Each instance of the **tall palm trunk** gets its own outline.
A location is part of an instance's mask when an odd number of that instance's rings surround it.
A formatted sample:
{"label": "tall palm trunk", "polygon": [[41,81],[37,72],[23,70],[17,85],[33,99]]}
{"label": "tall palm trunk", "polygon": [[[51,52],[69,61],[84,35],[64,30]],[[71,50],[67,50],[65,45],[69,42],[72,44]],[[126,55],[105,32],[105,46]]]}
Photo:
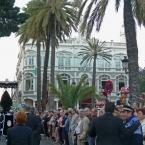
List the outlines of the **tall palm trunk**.
{"label": "tall palm trunk", "polygon": [[36,42],[37,52],[37,105],[38,111],[41,111],[41,54],[40,49],[41,51],[41,46],[40,41],[38,41]]}
{"label": "tall palm trunk", "polygon": [[[96,63],[97,55],[95,53],[94,57],[93,66],[93,71],[92,82],[92,86],[96,88]],[[95,103],[95,101],[93,97],[92,99],[92,109],[94,107]]]}
{"label": "tall palm trunk", "polygon": [[54,87],[55,83],[55,55],[56,41],[56,22],[54,19],[54,26],[55,24],[53,31],[52,29],[52,34],[51,47],[51,85],[53,85]]}
{"label": "tall palm trunk", "polygon": [[[53,31],[52,29],[52,33],[51,48],[51,75],[50,73],[51,79],[50,77],[51,81],[51,85],[54,86],[55,86],[55,57],[56,43],[56,22],[54,19],[54,26],[55,24]],[[54,95],[51,93],[49,97],[50,97],[49,100],[49,107],[51,110],[55,109],[54,99]]]}
{"label": "tall palm trunk", "polygon": [[47,81],[47,75],[48,63],[49,59],[50,47],[50,34],[48,38],[45,42],[46,47],[45,56],[44,65],[43,74],[43,78],[42,93],[42,110],[43,112],[46,108],[46,104],[48,99],[47,96],[48,91],[46,90],[48,90]]}
{"label": "tall palm trunk", "polygon": [[129,83],[130,97],[130,101],[133,106],[134,102],[136,105],[137,98],[139,95],[139,75],[138,58],[138,48],[137,44],[136,35],[135,21],[133,17],[133,14],[131,4],[131,0],[124,0],[124,21],[125,31],[127,47],[127,53],[129,62],[128,66],[129,72]]}
{"label": "tall palm trunk", "polygon": [[93,68],[93,73],[92,82],[92,86],[94,86],[95,88],[96,84],[96,63],[97,55],[94,55]]}

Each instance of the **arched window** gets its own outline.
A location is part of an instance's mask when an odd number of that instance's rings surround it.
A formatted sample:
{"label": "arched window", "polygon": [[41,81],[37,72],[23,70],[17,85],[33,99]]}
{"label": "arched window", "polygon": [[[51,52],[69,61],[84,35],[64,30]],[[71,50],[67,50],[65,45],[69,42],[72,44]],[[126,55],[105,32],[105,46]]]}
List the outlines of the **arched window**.
{"label": "arched window", "polygon": [[127,77],[123,75],[120,75],[116,77],[116,92],[119,92],[121,88],[127,86]]}
{"label": "arched window", "polygon": [[70,84],[70,75],[66,74],[62,74],[60,75],[65,85],[66,84]]}
{"label": "arched window", "polygon": [[99,77],[99,91],[101,92],[103,88],[104,90],[105,86],[106,81],[110,80],[110,76],[106,75],[103,75]]}
{"label": "arched window", "polygon": [[25,75],[25,91],[30,91],[34,90],[34,83],[33,78],[34,80],[33,75],[34,74],[28,73],[26,74]]}

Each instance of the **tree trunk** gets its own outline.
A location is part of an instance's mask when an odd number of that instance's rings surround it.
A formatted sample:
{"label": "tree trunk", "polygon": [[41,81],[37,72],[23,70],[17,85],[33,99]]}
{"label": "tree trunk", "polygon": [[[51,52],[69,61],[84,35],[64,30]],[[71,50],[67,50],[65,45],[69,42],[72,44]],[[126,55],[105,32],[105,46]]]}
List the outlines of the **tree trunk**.
{"label": "tree trunk", "polygon": [[41,111],[41,54],[40,49],[41,51],[41,46],[40,41],[38,41],[36,42],[37,52],[37,105],[38,111]]}
{"label": "tree trunk", "polygon": [[131,0],[124,0],[124,21],[125,31],[127,47],[127,52],[129,63],[128,62],[129,78],[129,84],[130,98],[129,98],[131,105],[136,104],[137,104],[137,98],[139,95],[139,75],[138,58],[138,48],[137,44],[136,35],[135,21],[133,15],[131,4]]}
{"label": "tree trunk", "polygon": [[48,91],[47,76],[48,63],[49,59],[50,47],[50,34],[49,37],[46,41],[45,43],[46,47],[45,56],[44,65],[43,74],[43,78],[42,93],[42,110],[43,112],[46,108],[46,105],[48,100],[47,96],[49,95],[47,95]]}
{"label": "tree trunk", "polygon": [[53,85],[54,87],[55,83],[55,50],[56,44],[55,46],[56,42],[55,38],[56,40],[55,36],[54,32],[55,33],[54,31],[52,35],[51,48],[51,72],[50,77],[51,75],[51,79],[50,82],[51,80],[51,85]]}
{"label": "tree trunk", "polygon": [[95,88],[96,84],[96,60],[97,56],[95,54],[94,56],[93,67],[93,71],[92,82],[92,86],[94,86]]}
{"label": "tree trunk", "polygon": [[[55,86],[55,57],[56,43],[56,22],[54,19],[54,26],[55,24],[53,31],[52,29],[52,33],[51,48],[51,75],[50,73],[51,79],[50,77],[51,81],[50,79],[51,82],[50,82],[52,86]],[[50,110],[51,110],[55,109],[54,96],[52,93],[49,95],[49,106]]]}
{"label": "tree trunk", "polygon": [[[92,86],[96,88],[96,63],[97,55],[94,55],[93,67],[93,71],[92,82]],[[95,101],[93,97],[92,99],[92,109],[94,107],[95,103]]]}

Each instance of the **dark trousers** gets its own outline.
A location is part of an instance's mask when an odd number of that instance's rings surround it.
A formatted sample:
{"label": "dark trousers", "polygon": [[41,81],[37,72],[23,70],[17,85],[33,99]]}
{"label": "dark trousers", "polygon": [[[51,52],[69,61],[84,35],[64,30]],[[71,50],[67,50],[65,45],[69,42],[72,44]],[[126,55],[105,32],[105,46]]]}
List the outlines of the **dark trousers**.
{"label": "dark trousers", "polygon": [[58,128],[59,140],[62,144],[63,143],[62,130],[62,128],[60,127]]}
{"label": "dark trousers", "polygon": [[69,133],[65,132],[65,138],[64,136],[65,144],[65,145],[69,145],[69,141],[68,134]]}
{"label": "dark trousers", "polygon": [[35,139],[37,138],[33,139],[33,141],[32,145],[40,145],[40,139]]}
{"label": "dark trousers", "polygon": [[77,134],[73,135],[75,136],[74,143],[74,145],[78,145],[77,144],[78,135]]}

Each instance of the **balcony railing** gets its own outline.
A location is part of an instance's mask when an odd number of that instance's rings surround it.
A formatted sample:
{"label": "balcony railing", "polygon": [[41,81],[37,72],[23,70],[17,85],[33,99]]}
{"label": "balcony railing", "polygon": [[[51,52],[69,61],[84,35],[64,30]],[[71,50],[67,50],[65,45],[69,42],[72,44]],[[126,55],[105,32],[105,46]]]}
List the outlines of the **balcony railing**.
{"label": "balcony railing", "polygon": [[[69,66],[65,67],[67,66],[55,66],[55,70],[60,71],[60,70],[65,71],[83,71],[92,72],[93,71],[93,67],[76,67],[72,66],[68,67]],[[100,67],[95,69],[97,70],[95,71],[100,72],[123,72],[125,71],[121,68],[102,68]]]}
{"label": "balcony railing", "polygon": [[[93,71],[93,67],[87,66],[82,67],[84,66],[80,67],[72,66],[55,66],[55,70],[58,71],[74,71],[78,72],[76,71],[80,72],[78,71],[87,72],[92,72]],[[96,70],[98,72],[124,72],[123,68],[113,68],[109,67],[111,68],[107,67],[105,68],[103,67],[97,67]],[[28,69],[33,69],[36,67],[32,66],[26,66],[23,68],[27,70]],[[48,65],[48,72],[51,68],[50,65],[49,67]],[[42,69],[43,71],[43,66]]]}

